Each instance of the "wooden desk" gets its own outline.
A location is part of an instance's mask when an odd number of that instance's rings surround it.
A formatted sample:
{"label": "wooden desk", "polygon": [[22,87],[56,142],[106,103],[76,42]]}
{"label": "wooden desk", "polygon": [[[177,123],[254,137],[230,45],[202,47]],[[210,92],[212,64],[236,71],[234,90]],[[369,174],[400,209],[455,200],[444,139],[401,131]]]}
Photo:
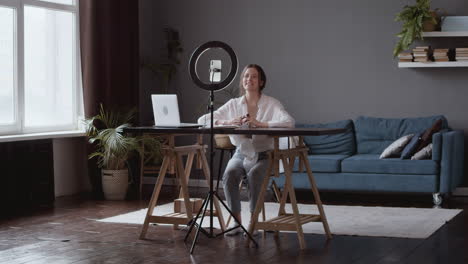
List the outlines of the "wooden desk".
{"label": "wooden desk", "polygon": [[[345,129],[298,128],[240,128],[236,129],[218,128],[213,129],[214,134],[234,134],[257,135],[267,135],[273,137],[274,142],[274,146],[273,150],[269,151],[269,165],[261,189],[260,193],[249,228],[250,233],[257,229],[280,231],[296,231],[301,249],[305,249],[305,242],[302,227],[302,225],[311,222],[322,222],[327,238],[331,238],[331,234],[317,187],[307,157],[308,148],[304,145],[303,136],[313,136],[342,133],[346,131]],[[319,211],[319,215],[314,215],[300,214],[298,208],[294,189],[292,183],[292,170],[296,157],[305,166],[311,186],[314,197]],[[280,201],[280,207],[278,212],[278,216],[262,222],[258,222],[258,217],[264,203],[264,199],[271,175],[279,176],[279,163],[280,159],[283,163],[286,178],[285,185]],[[134,127],[125,129],[126,132],[176,134],[210,134],[210,128],[166,128],[144,127]],[[283,149],[279,149],[279,137],[299,136],[299,144],[293,148]],[[289,195],[293,212],[289,214],[285,212],[285,205]],[[155,186],[155,192],[153,195],[158,192]]]}
{"label": "wooden desk", "polygon": [[[150,223],[154,223],[173,224],[175,229],[179,225],[187,225],[193,219],[197,212],[193,212],[190,200],[188,188],[188,182],[191,170],[195,157],[199,159],[198,163],[203,171],[206,180],[209,185],[211,175],[205,153],[206,146],[202,142],[202,131],[198,130],[195,131],[191,130],[187,132],[182,129],[173,130],[169,130],[157,128],[144,128],[140,129],[132,128],[126,128],[123,132],[137,134],[143,134],[160,137],[163,136],[167,138],[167,142],[164,144],[162,149],[164,157],[148,208],[140,236],[141,240],[145,238],[148,228]],[[164,215],[153,215],[159,196],[160,192],[165,176],[172,164],[175,168],[176,177],[179,182],[181,187],[179,197],[183,199],[185,207],[185,211],[181,212],[175,212]],[[194,145],[175,146],[175,137],[184,135],[197,135],[197,141]],[[222,231],[225,231],[225,224],[219,202],[216,198],[214,201],[215,211],[210,213],[217,217]],[[183,156],[187,156],[185,168],[183,164]],[[140,173],[143,174],[143,160],[142,158]]]}

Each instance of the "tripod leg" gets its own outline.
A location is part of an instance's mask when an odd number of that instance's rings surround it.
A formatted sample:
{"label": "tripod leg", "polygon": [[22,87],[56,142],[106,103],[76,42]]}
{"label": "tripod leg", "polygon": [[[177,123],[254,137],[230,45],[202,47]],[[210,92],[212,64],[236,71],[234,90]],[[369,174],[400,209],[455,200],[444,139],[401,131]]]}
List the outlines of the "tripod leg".
{"label": "tripod leg", "polygon": [[197,242],[200,230],[201,229],[202,229],[203,220],[204,220],[205,213],[207,209],[210,199],[213,199],[212,193],[210,193],[207,198],[205,206],[203,209],[203,212],[200,223],[197,229],[194,240],[193,240],[190,252],[190,254],[194,254],[193,253],[195,246],[196,242]]}
{"label": "tripod leg", "polygon": [[187,239],[193,228],[196,224],[196,220],[199,218],[201,213],[204,212],[204,208],[206,204],[208,201],[210,194],[208,194],[208,196],[204,199],[203,203],[198,212],[196,217],[191,220],[190,221],[189,223],[190,227],[184,239],[184,241],[185,243]]}
{"label": "tripod leg", "polygon": [[[226,228],[223,216],[221,209],[219,205],[219,199],[214,199],[213,201],[216,211],[219,223],[220,223],[220,227],[222,232],[224,232]],[[211,177],[209,169],[207,160],[205,155],[201,155],[204,153],[200,150],[199,151],[199,155],[201,156],[202,162],[202,167],[208,186],[210,183]]]}
{"label": "tripod leg", "polygon": [[[231,228],[217,235],[218,236],[219,236],[227,232],[236,228],[241,227],[244,232],[246,233],[250,240],[254,242],[255,246],[258,247],[258,245],[254,238],[251,235],[241,224],[239,224],[237,227]],[[216,196],[221,203],[222,207],[223,205],[224,207],[237,223],[240,223],[240,222],[239,219],[237,219],[229,208],[218,195],[217,193],[213,194]]]}

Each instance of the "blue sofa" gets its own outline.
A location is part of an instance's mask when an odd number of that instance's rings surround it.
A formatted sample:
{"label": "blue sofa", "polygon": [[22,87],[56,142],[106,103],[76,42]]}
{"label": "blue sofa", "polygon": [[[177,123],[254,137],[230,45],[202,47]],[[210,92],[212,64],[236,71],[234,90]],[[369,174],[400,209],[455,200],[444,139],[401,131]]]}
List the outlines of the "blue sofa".
{"label": "blue sofa", "polygon": [[[464,142],[463,131],[450,129],[444,116],[435,116],[416,118],[406,118],[396,119],[368,117],[360,116],[355,121],[347,120],[324,124],[301,124],[296,127],[331,128],[346,128],[348,132],[335,135],[315,136],[305,137],[304,141],[309,148],[308,158],[319,190],[348,191],[383,192],[432,193],[436,206],[442,202],[441,194],[449,194],[463,182]],[[394,141],[404,135],[421,132],[432,126],[438,119],[443,119],[442,130],[432,136],[433,150],[432,159],[424,160],[404,160],[399,158],[379,159],[381,152]],[[293,184],[296,189],[305,189],[310,190],[310,185],[305,171],[300,172],[298,160],[294,167]],[[275,180],[281,189],[284,185],[284,174]]]}

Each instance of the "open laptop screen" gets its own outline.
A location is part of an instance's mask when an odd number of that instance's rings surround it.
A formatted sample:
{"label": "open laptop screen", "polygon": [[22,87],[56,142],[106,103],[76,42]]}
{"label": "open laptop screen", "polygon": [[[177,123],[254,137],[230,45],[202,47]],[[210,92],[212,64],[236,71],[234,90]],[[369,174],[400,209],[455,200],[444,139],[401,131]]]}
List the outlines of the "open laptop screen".
{"label": "open laptop screen", "polygon": [[154,118],[155,122],[155,126],[164,127],[199,127],[200,125],[193,123],[180,123],[180,117],[178,104],[177,95],[173,94],[151,94]]}

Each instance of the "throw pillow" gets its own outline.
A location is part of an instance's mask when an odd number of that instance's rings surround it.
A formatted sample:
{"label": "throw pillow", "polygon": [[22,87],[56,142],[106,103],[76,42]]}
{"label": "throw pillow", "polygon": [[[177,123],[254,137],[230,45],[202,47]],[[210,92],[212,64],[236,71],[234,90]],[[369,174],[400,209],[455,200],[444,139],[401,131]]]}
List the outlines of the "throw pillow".
{"label": "throw pillow", "polygon": [[398,139],[392,143],[384,150],[380,156],[380,159],[388,158],[394,155],[399,155],[403,149],[408,143],[414,135],[415,134],[408,134],[410,135],[406,135]]}
{"label": "throw pillow", "polygon": [[429,159],[432,155],[432,148],[433,144],[432,143],[422,149],[416,153],[411,157],[411,160],[416,160]]}
{"label": "throw pillow", "polygon": [[416,134],[404,148],[401,155],[401,159],[408,159],[413,156],[417,149],[420,143],[422,135],[424,134],[424,130],[423,132]]}
{"label": "throw pillow", "polygon": [[421,139],[421,141],[416,151],[417,152],[421,150],[432,142],[432,135],[438,132],[442,129],[442,119],[439,119],[429,128],[425,131]]}

